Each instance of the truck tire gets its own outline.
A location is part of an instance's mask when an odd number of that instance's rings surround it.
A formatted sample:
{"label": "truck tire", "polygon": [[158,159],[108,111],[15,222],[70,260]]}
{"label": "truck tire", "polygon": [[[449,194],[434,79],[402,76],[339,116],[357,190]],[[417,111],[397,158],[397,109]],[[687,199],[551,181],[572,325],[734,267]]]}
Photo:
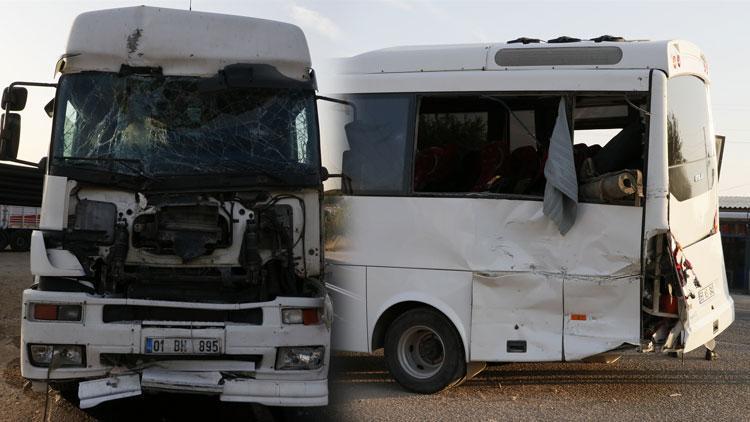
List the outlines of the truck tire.
{"label": "truck tire", "polygon": [[410,391],[423,394],[432,394],[448,388],[456,384],[466,376],[466,363],[464,349],[461,338],[451,322],[441,313],[429,308],[418,308],[408,311],[395,319],[386,332],[385,345],[385,358],[390,371],[397,382]]}
{"label": "truck tire", "polygon": [[8,234],[4,231],[0,230],[0,251],[1,251],[5,250],[9,243],[9,238]]}
{"label": "truck tire", "polygon": [[13,251],[28,251],[30,248],[30,244],[31,232],[27,230],[17,230],[12,233],[10,237],[10,246]]}

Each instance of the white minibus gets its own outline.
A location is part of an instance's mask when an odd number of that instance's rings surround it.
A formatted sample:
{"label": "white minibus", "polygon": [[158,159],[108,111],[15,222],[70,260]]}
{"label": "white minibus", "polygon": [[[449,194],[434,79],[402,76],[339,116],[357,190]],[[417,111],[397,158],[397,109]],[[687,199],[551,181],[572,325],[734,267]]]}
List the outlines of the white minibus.
{"label": "white minibus", "polygon": [[710,105],[708,62],[697,46],[684,41],[632,41],[607,36],[585,41],[567,37],[546,41],[524,38],[496,44],[388,48],[341,60],[334,97],[351,102],[321,109],[323,164],[340,179],[329,179],[325,219],[328,284],[334,307],[333,344],[339,350],[370,352],[383,348],[390,373],[405,389],[428,394],[454,385],[476,374],[486,362],[575,361],[621,348],[681,354],[706,345],[706,358],[714,357],[715,337],[734,321],[734,307],[727,286],[718,222],[718,165]]}

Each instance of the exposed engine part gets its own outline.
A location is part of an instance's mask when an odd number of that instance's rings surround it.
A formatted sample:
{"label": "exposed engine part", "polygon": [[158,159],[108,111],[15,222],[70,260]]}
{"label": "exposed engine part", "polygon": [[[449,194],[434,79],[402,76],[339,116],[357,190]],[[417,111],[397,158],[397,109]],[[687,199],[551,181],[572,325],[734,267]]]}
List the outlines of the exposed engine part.
{"label": "exposed engine part", "polygon": [[114,243],[110,249],[105,261],[105,273],[102,281],[106,282],[106,289],[112,292],[116,290],[118,281],[122,279],[124,272],[125,259],[126,259],[129,246],[129,235],[126,221],[119,221],[114,230]]}
{"label": "exposed engine part", "polygon": [[[291,205],[275,205],[258,206],[248,219],[240,255],[240,262],[246,270],[248,283],[258,288],[259,300],[268,300],[282,293],[289,294],[299,294],[298,279],[295,273],[294,259],[293,222],[294,213]],[[259,250],[270,251],[270,256],[264,263]]]}
{"label": "exposed engine part", "polygon": [[75,233],[76,240],[96,243],[102,245],[111,245],[114,240],[115,223],[117,216],[117,209],[115,204],[107,202],[93,201],[84,199],[79,201],[76,206],[72,224],[72,229]]}
{"label": "exposed engine part", "polygon": [[[77,207],[71,215],[67,231],[57,235],[50,233],[44,236],[51,242],[73,252],[87,272],[85,279],[98,293],[154,300],[185,300],[228,303],[272,300],[278,296],[319,295],[315,280],[307,278],[305,259],[305,203],[302,197],[287,193],[272,195],[263,191],[239,192],[137,195],[134,204],[121,196],[116,203],[95,201],[75,194]],[[221,265],[205,258],[218,250],[223,248]],[[225,258],[234,251],[237,260],[233,263]],[[180,258],[185,265],[177,264],[171,256]]]}
{"label": "exposed engine part", "polygon": [[269,193],[264,191],[259,191],[255,192],[238,192],[236,195],[236,199],[246,208],[250,209],[255,208],[257,204],[266,203],[270,198]]}
{"label": "exposed engine part", "polygon": [[255,213],[250,213],[247,218],[245,231],[239,257],[239,262],[245,269],[247,273],[247,282],[252,285],[258,286],[261,281],[261,273],[262,259],[259,253],[258,228],[258,223],[255,217]]}
{"label": "exposed engine part", "polygon": [[178,255],[184,262],[188,262],[200,256],[207,255],[217,248],[230,246],[231,242],[229,231],[230,224],[225,216],[220,214],[220,208],[218,203],[206,202],[202,203],[165,205],[157,208],[156,212],[140,215],[133,221],[133,247],[142,248],[156,254]]}

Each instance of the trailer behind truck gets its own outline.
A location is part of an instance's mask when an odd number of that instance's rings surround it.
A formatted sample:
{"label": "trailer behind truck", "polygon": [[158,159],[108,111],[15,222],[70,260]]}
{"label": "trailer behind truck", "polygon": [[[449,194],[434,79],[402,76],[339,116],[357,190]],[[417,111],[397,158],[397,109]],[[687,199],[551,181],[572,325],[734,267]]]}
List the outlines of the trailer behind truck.
{"label": "trailer behind truck", "polygon": [[36,167],[5,164],[0,163],[0,252],[9,248],[14,251],[29,251],[31,232],[39,227],[40,211],[42,186],[43,180],[40,173]]}
{"label": "trailer behind truck", "polygon": [[314,75],[304,34],[298,27],[284,23],[244,17],[135,6],[80,14],[73,24],[65,51],[58,63],[59,80],[54,84],[17,82],[5,89],[1,152],[5,160],[16,158],[26,86],[54,88],[54,98],[47,107],[53,118],[52,138],[46,165],[40,225],[31,237],[31,269],[35,284],[23,292],[22,347],[22,376],[36,383],[76,384],[82,409],[109,400],[141,394],[144,390],[209,394],[226,401],[253,402],[269,405],[315,406],[326,405],[331,313],[322,276],[323,255],[320,232],[321,177]]}

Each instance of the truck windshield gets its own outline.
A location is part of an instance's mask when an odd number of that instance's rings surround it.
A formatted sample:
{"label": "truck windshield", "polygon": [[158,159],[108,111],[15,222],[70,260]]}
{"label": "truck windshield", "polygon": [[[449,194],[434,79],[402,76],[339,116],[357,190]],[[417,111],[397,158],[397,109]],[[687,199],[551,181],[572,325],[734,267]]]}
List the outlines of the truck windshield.
{"label": "truck windshield", "polygon": [[[273,88],[235,88],[213,91],[202,89],[205,79],[196,77],[136,75],[121,76],[113,73],[90,72],[63,76],[60,81],[56,107],[56,122],[54,130],[53,165],[62,168],[106,171],[126,176],[137,176],[152,180],[178,179],[182,176],[214,175],[245,176],[243,179],[287,185],[312,185],[320,183],[317,129],[315,114],[314,92],[310,90]],[[254,175],[261,179],[247,178]]]}

